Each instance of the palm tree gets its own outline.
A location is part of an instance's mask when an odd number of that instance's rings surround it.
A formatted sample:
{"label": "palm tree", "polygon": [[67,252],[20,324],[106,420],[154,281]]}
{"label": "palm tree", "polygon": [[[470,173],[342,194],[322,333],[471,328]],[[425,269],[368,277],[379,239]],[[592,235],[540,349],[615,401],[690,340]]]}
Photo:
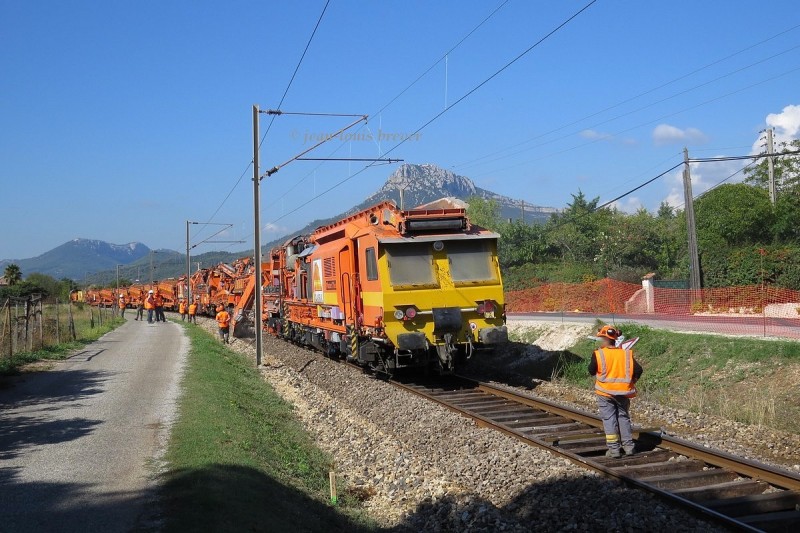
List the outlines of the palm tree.
{"label": "palm tree", "polygon": [[14,264],[10,264],[5,267],[4,276],[9,286],[15,285],[21,281],[22,277],[21,271],[18,265]]}

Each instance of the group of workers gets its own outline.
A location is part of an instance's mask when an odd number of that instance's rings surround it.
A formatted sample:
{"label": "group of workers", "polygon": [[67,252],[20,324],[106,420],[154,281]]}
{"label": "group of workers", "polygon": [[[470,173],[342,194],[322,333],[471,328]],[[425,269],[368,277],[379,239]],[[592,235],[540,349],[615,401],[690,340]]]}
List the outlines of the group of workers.
{"label": "group of workers", "polygon": [[[158,292],[151,289],[144,300],[139,302],[137,309],[137,315],[134,320],[143,319],[143,312],[147,309],[147,322],[151,324],[155,322],[166,322],[163,308],[164,304],[164,299]],[[229,331],[231,318],[230,314],[222,305],[218,305],[216,309],[217,312],[215,318],[218,324],[220,338],[225,344],[230,343]],[[196,318],[198,307],[197,299],[193,300],[190,304],[187,304],[184,298],[180,298],[178,308],[181,320],[196,324]],[[120,294],[118,304],[121,313],[121,317],[124,318],[124,313],[128,303],[123,294]]]}

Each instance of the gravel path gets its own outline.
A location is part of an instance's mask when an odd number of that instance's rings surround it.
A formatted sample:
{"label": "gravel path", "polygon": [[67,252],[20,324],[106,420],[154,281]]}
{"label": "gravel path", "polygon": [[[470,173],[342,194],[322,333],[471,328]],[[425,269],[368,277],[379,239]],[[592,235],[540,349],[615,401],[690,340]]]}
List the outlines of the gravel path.
{"label": "gravel path", "polygon": [[175,411],[183,362],[188,351],[188,340],[179,326],[172,323],[150,325],[131,320],[64,361],[55,363],[51,371],[29,373],[3,380],[0,397],[0,531],[115,532],[157,526],[155,479]]}
{"label": "gravel path", "polygon": [[[620,484],[580,468],[570,462],[490,430],[480,429],[468,420],[434,404],[309,351],[265,336],[263,377],[295,407],[295,413],[323,449],[335,457],[338,475],[351,495],[362,498],[369,513],[384,526],[394,531],[641,531],[645,530],[716,531],[714,527],[666,504],[648,494],[624,488]],[[235,339],[231,348],[254,357],[251,342]],[[210,321],[204,326],[213,331]]]}

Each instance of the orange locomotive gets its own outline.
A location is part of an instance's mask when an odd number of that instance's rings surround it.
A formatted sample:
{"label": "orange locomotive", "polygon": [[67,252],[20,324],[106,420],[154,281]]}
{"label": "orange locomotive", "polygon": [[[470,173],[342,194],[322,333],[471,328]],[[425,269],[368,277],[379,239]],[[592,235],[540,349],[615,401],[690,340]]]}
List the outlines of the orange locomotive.
{"label": "orange locomotive", "polygon": [[384,202],[317,230],[308,237],[296,237],[271,252],[265,267],[264,299],[265,319],[269,331],[297,343],[313,346],[333,356],[343,356],[379,371],[390,372],[403,367],[437,367],[444,372],[451,372],[459,360],[470,356],[475,349],[507,341],[502,283],[497,256],[497,235],[470,224],[463,209],[444,209],[400,211],[392,202]]}

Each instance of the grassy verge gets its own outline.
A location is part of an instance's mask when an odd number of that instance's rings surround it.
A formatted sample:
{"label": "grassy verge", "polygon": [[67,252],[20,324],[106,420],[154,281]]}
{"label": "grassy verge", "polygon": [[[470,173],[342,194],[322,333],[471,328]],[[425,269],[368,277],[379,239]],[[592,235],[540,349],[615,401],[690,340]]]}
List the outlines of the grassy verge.
{"label": "grassy verge", "polygon": [[200,328],[186,327],[192,346],[184,379],[178,419],[173,429],[166,457],[169,467],[165,475],[166,531],[371,531],[375,527],[362,515],[356,502],[340,498],[336,508],[329,503],[328,475],[332,462],[313,442],[292,414],[292,406],[282,400],[260,376],[249,359],[229,350]]}
{"label": "grassy verge", "polygon": [[[645,326],[624,324],[620,328],[627,338],[641,337],[635,348],[636,357],[646,370],[637,386],[642,398],[649,399],[671,407],[720,416],[740,422],[796,432],[800,430],[800,393],[797,386],[800,375],[800,342],[780,341],[701,334],[687,334],[649,328]],[[586,372],[589,357],[597,344],[589,339],[580,341],[569,350],[570,356],[559,372],[559,379],[582,388],[591,389],[594,380]]]}
{"label": "grassy verge", "polygon": [[[39,361],[48,360],[63,360],[73,352],[83,347],[123,324],[124,319],[116,317],[105,317],[101,326],[95,314],[90,319],[88,307],[86,311],[76,312],[75,320],[76,340],[65,342],[49,344],[37,350],[26,352],[14,353],[13,357],[9,357],[4,353],[0,355],[0,375],[9,375],[17,373],[22,366]],[[66,324],[63,324],[62,336],[67,337]]]}

